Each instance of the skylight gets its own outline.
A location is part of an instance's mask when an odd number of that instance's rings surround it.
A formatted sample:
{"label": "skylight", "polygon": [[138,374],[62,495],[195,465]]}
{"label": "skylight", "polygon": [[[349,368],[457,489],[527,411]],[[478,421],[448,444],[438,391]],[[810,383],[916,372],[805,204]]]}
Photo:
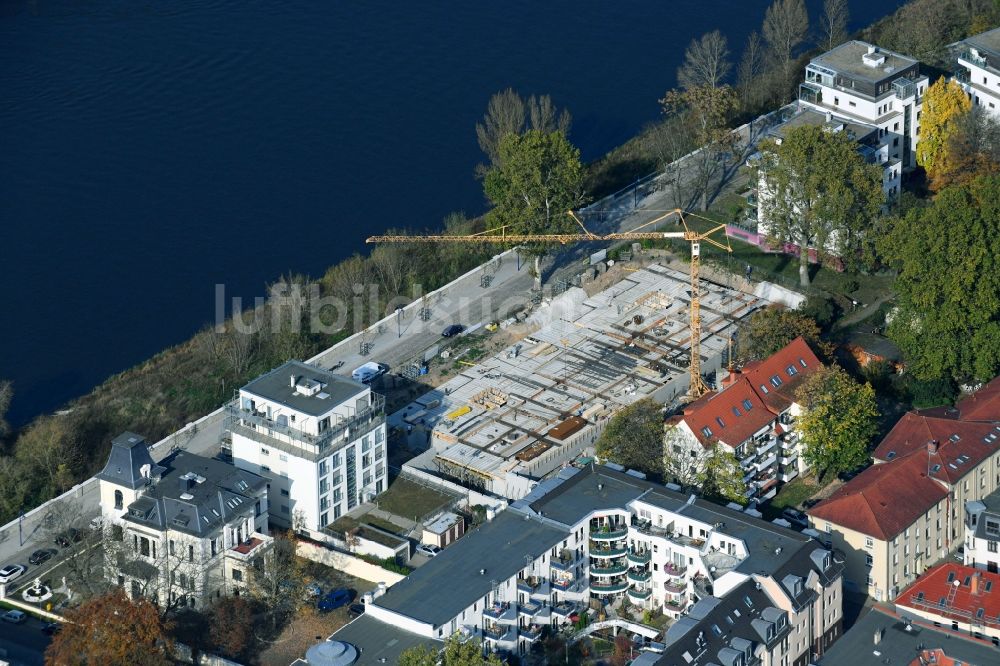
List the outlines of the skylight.
{"label": "skylight", "polygon": [[724,428],[725,427],[725,423],[722,417],[716,417],[716,421],[720,427]]}
{"label": "skylight", "polygon": [[949,438],[949,440],[953,442],[957,442],[961,439],[959,435],[956,433],[957,434],[952,434]]}
{"label": "skylight", "polygon": [[732,409],[734,416],[739,417],[743,414],[742,413],[739,408],[739,407],[734,406]]}
{"label": "skylight", "polygon": [[791,377],[797,374],[797,371],[793,364],[791,365],[786,368],[786,373]]}
{"label": "skylight", "polygon": [[713,433],[712,433],[711,429],[707,426],[706,426],[701,429],[702,434],[706,437],[711,437]]}
{"label": "skylight", "polygon": [[746,411],[748,412],[752,410],[752,404],[749,399],[744,399],[743,401],[743,405]]}
{"label": "skylight", "polygon": [[895,451],[891,451],[887,454],[886,458],[890,460],[896,457],[896,455],[897,455]]}
{"label": "skylight", "polygon": [[803,358],[799,358],[798,360],[801,367],[806,368],[807,366],[806,362]]}
{"label": "skylight", "polygon": [[759,386],[761,390],[764,394],[768,394],[770,392],[769,391],[766,386],[766,385],[763,384]]}
{"label": "skylight", "polygon": [[778,375],[775,375],[771,377],[770,382],[775,388],[779,387],[784,383]]}

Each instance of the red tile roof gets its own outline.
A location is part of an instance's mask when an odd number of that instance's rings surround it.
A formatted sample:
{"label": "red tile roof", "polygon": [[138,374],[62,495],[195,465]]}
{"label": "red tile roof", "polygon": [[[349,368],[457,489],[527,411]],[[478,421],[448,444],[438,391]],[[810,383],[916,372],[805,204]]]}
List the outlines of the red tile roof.
{"label": "red tile roof", "polygon": [[[703,396],[686,407],[681,418],[667,423],[684,421],[701,443],[706,446],[715,441],[722,442],[734,448],[776,419],[777,415],[791,406],[795,389],[804,377],[823,365],[800,336],[766,360],[748,365],[721,390]],[[777,388],[770,379],[777,375],[779,379]],[[789,367],[794,368],[792,373],[787,372]]]}
{"label": "red tile roof", "polygon": [[[920,457],[931,471],[933,477],[954,485],[980,463],[997,452],[1000,447],[1000,426],[990,422],[976,422],[929,415],[925,412],[910,411],[901,418],[872,454],[876,460],[887,461],[912,455]],[[929,446],[932,441],[937,443]]]}
{"label": "red tile roof", "polygon": [[948,496],[947,490],[939,483],[928,477],[926,459],[919,456],[908,456],[891,462],[872,466],[841,487],[826,499],[807,511],[808,515],[819,521],[824,521],[884,540],[894,538],[935,505]]}
{"label": "red tile roof", "polygon": [[[779,413],[789,408],[794,401],[794,392],[805,377],[823,365],[802,337],[798,337],[783,348],[765,360],[745,366],[741,374],[747,377],[754,389],[767,406],[775,413]],[[776,375],[780,381],[780,386],[775,387],[771,380]],[[788,367],[794,368],[795,374],[789,376]]]}
{"label": "red tile roof", "polygon": [[997,377],[971,395],[958,401],[956,407],[960,414],[960,418],[964,421],[1000,421],[1000,377]]}
{"label": "red tile roof", "polygon": [[[958,564],[944,563],[931,568],[898,596],[895,602],[898,608],[910,608],[932,613],[948,620],[967,622],[971,619],[994,629],[1000,628],[1000,574]],[[981,617],[977,617],[981,608],[983,612]]]}

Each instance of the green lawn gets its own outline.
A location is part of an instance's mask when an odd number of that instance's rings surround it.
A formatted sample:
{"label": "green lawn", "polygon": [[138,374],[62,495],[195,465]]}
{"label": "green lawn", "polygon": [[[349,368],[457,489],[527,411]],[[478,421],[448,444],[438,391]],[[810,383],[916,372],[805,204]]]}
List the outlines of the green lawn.
{"label": "green lawn", "polygon": [[824,487],[817,484],[814,478],[810,477],[804,478],[800,476],[783,486],[769,504],[762,507],[762,511],[768,519],[779,517],[784,508],[793,508],[800,509],[803,502],[807,500]]}
{"label": "green lawn", "polygon": [[379,508],[396,515],[418,521],[434,511],[443,508],[454,500],[453,496],[419,484],[402,477],[395,479],[386,492],[376,497],[376,502]]}

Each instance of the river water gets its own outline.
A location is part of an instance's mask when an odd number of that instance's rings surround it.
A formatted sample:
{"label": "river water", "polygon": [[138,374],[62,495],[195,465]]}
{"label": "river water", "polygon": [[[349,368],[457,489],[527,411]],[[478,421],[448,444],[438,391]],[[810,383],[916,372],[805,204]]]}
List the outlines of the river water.
{"label": "river water", "polygon": [[[571,136],[587,160],[600,156],[658,116],[657,100],[675,80],[675,71],[689,38],[719,27],[737,53],[750,30],[759,28],[767,1],[745,0],[418,2],[323,0],[10,0],[0,3],[0,275],[6,299],[0,324],[0,377],[14,380],[16,394],[10,417],[16,423],[51,410],[106,378],[185,338],[215,316],[215,284],[226,284],[227,295],[262,296],[264,283],[289,270],[318,276],[330,265],[363,248],[363,238],[391,226],[433,227],[451,210],[481,213],[485,203],[472,169],[481,159],[473,130],[492,92],[511,85],[526,95],[548,93],[575,116]],[[863,25],[897,7],[901,0],[852,1],[852,27]],[[809,1],[811,16],[818,16],[819,0]]]}

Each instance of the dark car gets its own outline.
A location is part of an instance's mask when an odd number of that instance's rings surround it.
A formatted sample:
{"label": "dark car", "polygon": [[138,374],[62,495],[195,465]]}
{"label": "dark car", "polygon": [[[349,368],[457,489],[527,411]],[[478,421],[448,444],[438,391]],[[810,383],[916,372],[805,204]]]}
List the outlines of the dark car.
{"label": "dark car", "polygon": [[62,625],[58,622],[46,622],[41,628],[42,633],[49,635],[53,635],[57,633],[61,630]]}
{"label": "dark car", "polygon": [[72,544],[80,541],[81,537],[79,530],[72,528],[68,528],[57,536],[54,541],[59,546],[63,548],[69,547]]}
{"label": "dark car", "polygon": [[794,526],[802,529],[807,528],[809,524],[807,516],[801,512],[787,507],[782,513],[782,518],[789,522]]}
{"label": "dark car", "polygon": [[442,333],[442,337],[452,337],[457,335],[461,333],[465,330],[465,326],[458,324],[452,324],[444,329]]}
{"label": "dark car", "polygon": [[847,482],[851,480],[857,476],[864,468],[858,468],[856,469],[842,472],[838,474],[838,478],[842,481]]}
{"label": "dark car", "polygon": [[52,557],[52,552],[49,550],[35,550],[29,558],[29,563],[33,565],[41,565]]}
{"label": "dark car", "polygon": [[331,590],[319,600],[317,604],[317,609],[321,612],[328,612],[333,610],[350,604],[354,597],[353,591],[345,588]]}
{"label": "dark car", "polygon": [[352,619],[360,616],[365,613],[365,604],[352,604],[348,610],[348,616]]}

